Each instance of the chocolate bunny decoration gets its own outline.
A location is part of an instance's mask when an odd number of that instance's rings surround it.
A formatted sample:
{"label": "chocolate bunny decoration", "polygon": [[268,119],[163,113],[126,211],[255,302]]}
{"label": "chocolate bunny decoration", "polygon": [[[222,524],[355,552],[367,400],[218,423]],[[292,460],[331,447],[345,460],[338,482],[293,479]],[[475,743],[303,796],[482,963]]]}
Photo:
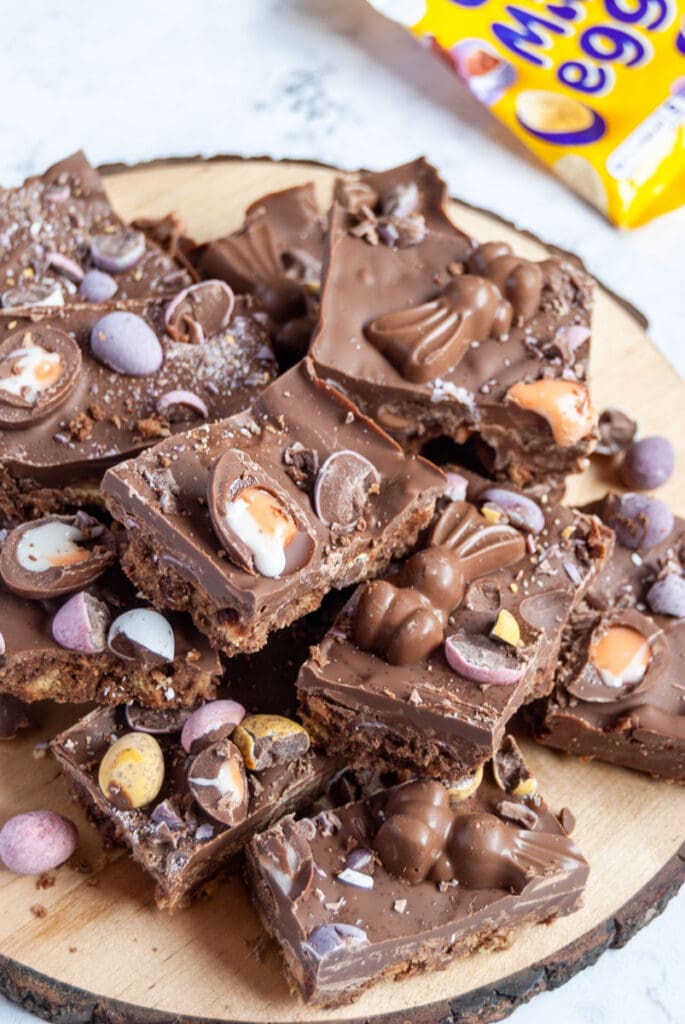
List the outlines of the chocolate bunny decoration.
{"label": "chocolate bunny decoration", "polygon": [[524,537],[510,525],[492,523],[468,502],[453,502],[443,513],[433,530],[428,547],[412,556],[405,564],[396,583],[380,580],[369,583],[362,592],[355,611],[352,633],[354,641],[360,648],[373,651],[392,664],[405,665],[418,661],[440,645],[450,615],[462,600],[467,584],[478,577],[519,562],[525,552]]}
{"label": "chocolate bunny decoration", "polygon": [[428,879],[435,882],[456,881],[465,888],[496,889],[521,893],[532,879],[548,872],[551,864],[572,867],[579,855],[574,845],[566,836],[516,827],[503,821],[497,814],[480,811],[464,811],[450,807],[448,792],[437,780],[407,783],[392,793],[385,807],[385,819],[376,833],[374,846],[386,871],[416,884]]}

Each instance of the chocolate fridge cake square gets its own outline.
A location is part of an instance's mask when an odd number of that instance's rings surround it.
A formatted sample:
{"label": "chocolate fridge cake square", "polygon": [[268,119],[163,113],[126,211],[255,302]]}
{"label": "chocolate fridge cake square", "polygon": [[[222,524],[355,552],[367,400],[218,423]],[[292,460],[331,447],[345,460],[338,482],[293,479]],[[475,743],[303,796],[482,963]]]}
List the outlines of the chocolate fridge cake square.
{"label": "chocolate fridge cake square", "polygon": [[224,280],[236,291],[252,295],[260,309],[267,313],[270,333],[281,364],[286,366],[305,355],[317,320],[325,228],[325,220],[318,205],[314,185],[310,182],[263,196],[247,208],[245,222],[241,229],[228,236],[208,242],[190,251],[189,256],[199,271],[207,277]]}
{"label": "chocolate fridge cake square", "polygon": [[549,692],[564,623],[605,560],[611,534],[596,518],[550,503],[540,504],[510,487],[489,485],[480,476],[448,474],[450,490],[459,498],[446,504],[423,549],[389,571],[388,577],[361,586],[301,670],[297,683],[301,717],[323,748],[359,765],[378,760],[435,777],[456,778],[486,762],[501,740],[507,722],[521,704]]}
{"label": "chocolate fridge cake square", "polygon": [[100,505],[99,485],[104,470],[121,459],[195,423],[223,418],[246,408],[276,374],[276,364],[263,326],[252,316],[243,298],[236,300],[224,282],[206,282],[186,289],[170,300],[150,299],[133,303],[83,303],[53,310],[0,311],[0,523],[89,504]]}
{"label": "chocolate fridge cake square", "polygon": [[219,658],[186,615],[162,615],[143,602],[119,567],[114,536],[103,523],[82,512],[66,516],[50,516],[26,522],[5,534],[0,547],[0,692],[30,702],[49,698],[60,702],[117,704],[134,700],[152,707],[191,706],[214,695],[222,672]]}
{"label": "chocolate fridge cake square", "polygon": [[320,375],[334,383],[410,451],[434,437],[446,436],[460,443],[473,437],[487,471],[522,486],[532,481],[558,483],[565,475],[578,470],[596,442],[596,425],[587,384],[593,282],[572,260],[553,257],[538,263],[513,255],[507,243],[476,243],[455,227],[446,214],[446,187],[433,167],[423,159],[382,173],[365,173],[339,180],[329,223],[319,324],[310,351]]}
{"label": "chocolate fridge cake square", "polygon": [[[456,957],[507,943],[525,925],[549,922],[580,907],[589,865],[561,824],[534,789],[534,782],[520,763],[527,782],[523,795],[518,769],[506,774],[488,767],[482,780],[466,790],[451,790],[438,781],[410,782],[306,820],[287,819],[253,839],[248,848],[248,880],[263,926],[281,947],[287,979],[309,1005],[331,1007],[348,1003],[377,981],[445,967]],[[511,745],[504,756],[511,765]]]}
{"label": "chocolate fridge cake square", "polygon": [[246,413],[163,441],[153,449],[107,472],[102,486],[110,513],[127,527],[130,542],[123,565],[136,585],[157,607],[188,611],[213,645],[229,655],[259,650],[271,633],[317,607],[327,592],[379,574],[394,557],[409,550],[432,516],[437,497],[446,486],[443,472],[420,458],[406,456],[396,443],[335,389],[319,380],[306,359],[269,386]]}
{"label": "chocolate fridge cake square", "polygon": [[[76,800],[83,804],[107,841],[127,845],[133,857],[155,880],[157,905],[170,911],[185,905],[219,873],[234,868],[249,837],[289,813],[311,811],[315,800],[344,802],[381,785],[369,772],[364,779],[342,772],[341,761],[311,752],[307,734],[294,718],[295,697],[294,680],[310,644],[323,635],[338,597],[330,594],[322,608],[273,636],[260,652],[230,659],[218,700],[207,702],[192,717],[189,711],[147,710],[134,703],[125,708],[96,710],[54,740],[53,751]],[[161,748],[162,774],[161,789],[139,807],[126,806],[141,801],[112,792],[100,770],[105,754],[116,741],[142,731],[150,732]],[[212,787],[190,781],[209,777],[228,759],[227,778],[240,786],[246,782],[247,799],[232,807]],[[158,756],[154,742],[141,741]]]}
{"label": "chocolate fridge cake square", "polygon": [[586,507],[616,530],[616,548],[607,566],[593,582],[564,635],[560,664],[552,693],[547,700],[535,708],[538,742],[584,758],[595,758],[681,783],[685,782],[685,520],[673,515],[662,501],[637,494],[613,495]]}

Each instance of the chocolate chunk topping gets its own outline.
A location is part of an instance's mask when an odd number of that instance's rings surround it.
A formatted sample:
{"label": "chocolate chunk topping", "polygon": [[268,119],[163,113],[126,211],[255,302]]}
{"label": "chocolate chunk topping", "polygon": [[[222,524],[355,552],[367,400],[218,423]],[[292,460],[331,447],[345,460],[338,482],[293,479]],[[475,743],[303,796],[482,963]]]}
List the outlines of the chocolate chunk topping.
{"label": "chocolate chunk topping", "polygon": [[208,481],[208,507],[217,536],[236,565],[246,572],[272,577],[288,575],[304,567],[313,555],[315,542],[302,513],[269,474],[239,449],[230,449],[220,456],[214,465]]}
{"label": "chocolate chunk topping", "polygon": [[13,333],[0,344],[0,427],[12,429],[26,428],[42,420],[64,403],[76,385],[81,367],[82,359],[80,347],[68,334],[47,325],[37,324]]}
{"label": "chocolate chunk topping", "polygon": [[534,787],[533,777],[528,768],[518,745],[512,736],[506,736],[497,752],[493,758],[492,767],[496,782],[504,791],[516,794],[521,794],[532,791]]}
{"label": "chocolate chunk topping", "polygon": [[448,284],[439,296],[431,301],[385,314],[373,320],[367,327],[365,332],[369,341],[382,352],[407,380],[417,383],[423,383],[442,375],[455,367],[468,350],[472,342],[506,334],[511,324],[511,307],[494,284],[485,278],[468,274],[460,276]]}
{"label": "chocolate chunk topping", "polygon": [[0,554],[0,576],[8,589],[21,596],[38,600],[56,597],[86,587],[95,581],[115,559],[113,536],[100,522],[81,512],[73,516],[47,516],[42,519],[25,523],[9,532]]}
{"label": "chocolate chunk topping", "polygon": [[231,741],[225,739],[216,743],[199,753],[193,762],[188,777],[190,788],[194,798],[199,805],[209,816],[225,825],[234,826],[244,820],[247,815],[249,793],[243,760],[239,751]]}
{"label": "chocolate chunk topping", "polygon": [[373,210],[379,202],[380,196],[369,184],[360,179],[355,175],[343,175],[336,179],[334,194],[334,199],[352,215],[359,215],[364,209]]}
{"label": "chocolate chunk topping", "polygon": [[313,498],[316,514],[324,524],[353,528],[362,516],[370,495],[380,491],[380,475],[374,465],[366,458],[350,450],[335,452],[328,457],[317,474]]}
{"label": "chocolate chunk topping", "polygon": [[497,812],[501,817],[514,822],[528,829],[533,829],[538,821],[538,816],[535,810],[524,803],[519,803],[511,801],[501,801],[497,806]]}
{"label": "chocolate chunk topping", "polygon": [[176,341],[199,343],[223,330],[229,323],[235,303],[234,295],[231,289],[225,282],[218,280],[211,280],[194,284],[180,292],[168,305],[165,315],[165,323],[168,334]]}
{"label": "chocolate chunk topping", "polygon": [[497,286],[502,294],[512,305],[515,319],[518,324],[524,323],[532,318],[537,311],[540,303],[544,281],[544,274],[541,265],[514,255],[509,244],[501,242],[490,242],[478,247],[469,258],[467,265],[469,272],[491,279]]}
{"label": "chocolate chunk topping", "polygon": [[609,408],[601,411],[598,422],[599,438],[595,451],[602,455],[612,455],[617,454],[629,446],[637,431],[637,423],[622,410],[615,408]]}
{"label": "chocolate chunk topping", "polygon": [[526,551],[522,535],[508,525],[491,524],[469,503],[453,502],[444,510],[433,531],[430,546],[411,557],[405,564],[399,577],[399,586],[387,581],[376,581],[366,586],[358,602],[353,623],[353,639],[363,649],[375,651],[392,664],[409,664],[419,660],[442,642],[444,629],[450,614],[461,603],[467,583],[480,576],[518,562]]}
{"label": "chocolate chunk topping", "polygon": [[283,463],[287,467],[286,472],[291,479],[303,490],[313,490],[319,468],[319,456],[317,450],[305,448],[300,442],[295,442],[283,452]]}
{"label": "chocolate chunk topping", "polygon": [[571,835],[575,829],[576,823],[575,815],[573,813],[569,808],[565,807],[561,809],[558,817],[561,825],[567,835]]}

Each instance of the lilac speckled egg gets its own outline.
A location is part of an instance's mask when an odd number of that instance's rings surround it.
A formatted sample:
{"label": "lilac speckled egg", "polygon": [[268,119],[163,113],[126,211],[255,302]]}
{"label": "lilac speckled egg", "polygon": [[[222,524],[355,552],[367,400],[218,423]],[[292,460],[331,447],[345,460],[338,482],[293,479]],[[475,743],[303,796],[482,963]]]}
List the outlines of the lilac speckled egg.
{"label": "lilac speckled egg", "polygon": [[673,446],[666,437],[654,436],[634,442],[626,451],[620,469],[621,477],[625,485],[632,490],[642,491],[655,489],[663,485],[672,475],[675,464],[675,454]]}
{"label": "lilac speckled egg", "polygon": [[105,315],[93,327],[91,333],[91,348],[96,358],[117,372],[133,376],[145,376],[153,374],[159,370],[163,361],[163,350],[159,340],[148,324],[140,317],[133,313],[122,311],[115,311]]}
{"label": "lilac speckled egg", "polygon": [[74,852],[78,838],[77,826],[69,819],[61,815],[48,811],[32,811],[10,818],[0,831],[0,859],[8,869],[18,874],[37,875],[53,869],[65,862]]}
{"label": "lilac speckled egg", "polygon": [[604,517],[607,524],[615,530],[617,542],[624,547],[633,550],[650,548],[666,539],[673,530],[674,522],[673,514],[668,506],[658,499],[635,493],[628,493],[621,496],[613,496],[608,503]]}
{"label": "lilac speckled egg", "polygon": [[90,302],[103,302],[112,298],[116,293],[118,289],[118,285],[115,279],[108,273],[95,269],[88,271],[83,278],[78,289],[80,297]]}
{"label": "lilac speckled egg", "polygon": [[488,488],[481,493],[480,500],[502,510],[513,525],[536,534],[541,532],[545,525],[544,515],[539,505],[533,500],[518,492],[502,487],[493,486]]}
{"label": "lilac speckled egg", "polygon": [[654,583],[649,590],[646,596],[647,603],[651,611],[655,614],[666,615],[678,618],[685,618],[685,578],[677,573],[672,572]]}

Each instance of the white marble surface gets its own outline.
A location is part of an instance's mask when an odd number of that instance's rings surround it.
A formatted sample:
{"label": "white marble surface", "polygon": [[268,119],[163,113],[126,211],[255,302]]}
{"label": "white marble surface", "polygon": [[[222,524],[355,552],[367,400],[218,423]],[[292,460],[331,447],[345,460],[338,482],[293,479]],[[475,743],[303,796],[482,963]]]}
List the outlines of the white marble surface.
{"label": "white marble surface", "polygon": [[[40,4],[5,5],[0,36],[0,182],[11,185],[82,145],[93,162],[136,161],[173,154],[226,153],[314,158],[347,167],[391,165],[424,152],[441,167],[454,194],[503,214],[547,239],[578,252],[599,277],[642,309],[651,321],[654,340],[685,375],[683,272],[684,209],[631,234],[619,233],[545,172],[462,90],[451,74],[398,28],[383,21],[360,0],[167,0],[122,0],[109,4],[70,0],[41,0]],[[621,952],[612,952],[563,988],[539,997],[510,1018],[516,1024],[619,1024],[685,1021],[685,977],[682,966],[685,893]],[[33,1019],[0,1000],[0,1024],[23,1024]]]}

